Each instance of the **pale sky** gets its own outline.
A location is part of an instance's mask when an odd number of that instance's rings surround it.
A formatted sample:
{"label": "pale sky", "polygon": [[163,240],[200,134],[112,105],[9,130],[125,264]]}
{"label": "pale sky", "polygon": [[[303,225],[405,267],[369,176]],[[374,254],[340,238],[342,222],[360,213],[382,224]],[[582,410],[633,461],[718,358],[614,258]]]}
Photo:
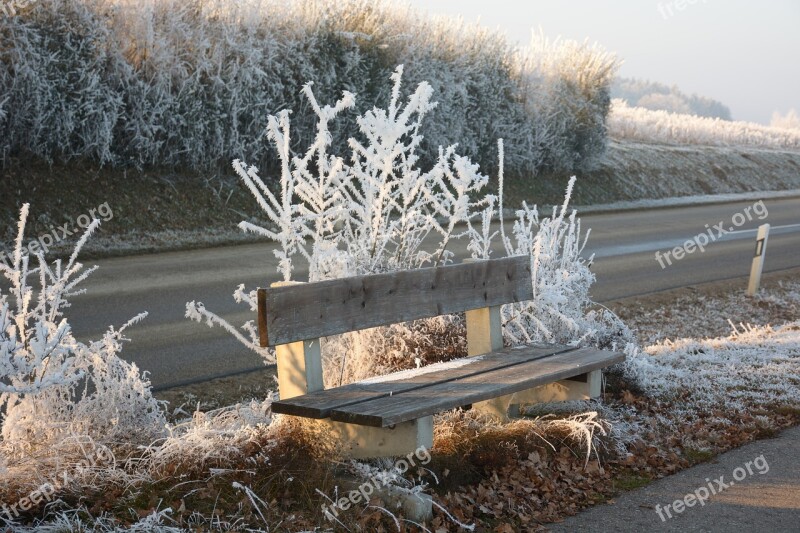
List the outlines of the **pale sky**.
{"label": "pale sky", "polygon": [[541,28],[548,37],[562,37],[599,43],[625,61],[620,71],[621,76],[641,78],[677,86],[685,93],[695,93],[719,100],[730,108],[734,119],[768,123],[774,110],[785,114],[791,107],[800,112],[800,0],[617,0],[516,0],[407,0],[414,6],[430,13],[461,16],[468,22],[478,22],[490,28],[501,30],[513,41],[525,44],[529,39],[532,28]]}

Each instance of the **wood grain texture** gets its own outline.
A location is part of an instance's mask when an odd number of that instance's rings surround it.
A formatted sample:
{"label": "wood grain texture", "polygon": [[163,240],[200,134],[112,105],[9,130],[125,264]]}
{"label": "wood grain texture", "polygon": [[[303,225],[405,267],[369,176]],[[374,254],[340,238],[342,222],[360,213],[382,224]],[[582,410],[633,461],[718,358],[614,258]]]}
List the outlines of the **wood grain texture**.
{"label": "wood grain texture", "polygon": [[264,288],[264,303],[259,305],[259,332],[262,346],[271,346],[343,333],[363,329],[509,303],[533,299],[529,258],[524,256],[506,258],[433,268],[428,268],[338,279],[292,286]]}
{"label": "wood grain texture", "polygon": [[388,381],[376,383],[366,383],[360,382],[275,402],[271,405],[273,412],[311,418],[328,418],[333,409],[342,408],[362,402],[391,396],[415,389],[471,376],[484,372],[503,368],[541,359],[553,355],[577,349],[572,347],[557,345],[537,345],[506,348],[483,356],[463,366],[440,370],[436,370],[437,365],[429,365],[430,372],[409,378],[392,378],[391,374],[383,377]]}
{"label": "wood grain texture", "polygon": [[332,420],[378,427],[385,427],[448,410],[464,405],[503,396],[606,367],[625,360],[624,354],[599,350],[594,348],[580,349],[469,376],[406,391],[393,395],[334,409],[329,413]]}

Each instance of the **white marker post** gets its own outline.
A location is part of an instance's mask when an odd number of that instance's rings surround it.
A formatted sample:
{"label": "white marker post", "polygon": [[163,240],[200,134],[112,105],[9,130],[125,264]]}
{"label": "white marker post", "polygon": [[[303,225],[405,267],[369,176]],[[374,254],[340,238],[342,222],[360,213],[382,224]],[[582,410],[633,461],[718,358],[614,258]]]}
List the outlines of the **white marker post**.
{"label": "white marker post", "polygon": [[746,296],[754,296],[759,290],[765,255],[770,225],[765,223],[758,228],[755,252],[752,262],[749,283]]}

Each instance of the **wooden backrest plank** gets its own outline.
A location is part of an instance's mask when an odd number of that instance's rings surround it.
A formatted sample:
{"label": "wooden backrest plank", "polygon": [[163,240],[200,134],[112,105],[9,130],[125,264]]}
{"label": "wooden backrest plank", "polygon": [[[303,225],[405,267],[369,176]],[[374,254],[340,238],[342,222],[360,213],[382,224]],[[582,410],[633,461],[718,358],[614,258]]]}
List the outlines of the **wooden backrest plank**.
{"label": "wooden backrest plank", "polygon": [[262,346],[272,346],[369,328],[533,299],[529,256],[513,257],[432,268],[427,268],[330,280],[293,286],[259,289],[259,333]]}

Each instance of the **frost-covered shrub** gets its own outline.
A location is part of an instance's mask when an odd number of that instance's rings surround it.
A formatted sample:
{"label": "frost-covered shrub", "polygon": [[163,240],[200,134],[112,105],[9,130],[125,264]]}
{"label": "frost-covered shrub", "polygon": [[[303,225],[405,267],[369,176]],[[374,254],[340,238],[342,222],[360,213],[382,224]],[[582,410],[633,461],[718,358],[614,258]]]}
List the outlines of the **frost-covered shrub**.
{"label": "frost-covered shrub", "polygon": [[3,159],[23,149],[49,161],[55,158],[69,159],[87,157],[106,164],[114,159],[116,149],[113,131],[125,113],[123,98],[119,91],[121,79],[127,67],[123,59],[110,47],[111,31],[97,19],[98,15],[91,6],[83,3],[58,0],[45,3],[16,16],[0,18],[0,109],[0,129],[2,137],[0,155]]}
{"label": "frost-covered shrub", "polygon": [[[605,308],[589,309],[593,305],[588,291],[596,278],[589,268],[592,258],[585,259],[581,256],[589,234],[582,238],[580,221],[575,210],[568,212],[568,206],[575,180],[574,175],[569,182],[563,205],[553,207],[552,215],[541,220],[536,206],[530,207],[525,204],[517,211],[510,237],[505,231],[505,224],[501,222],[500,236],[505,253],[509,256],[530,256],[533,290],[533,300],[502,306],[505,343],[511,345],[538,342],[587,345],[620,350],[633,340],[633,335],[614,313]],[[480,215],[480,226],[469,223],[470,247],[473,258],[486,259],[490,258],[492,238],[496,235],[490,224],[494,210],[493,204]],[[499,212],[503,211],[502,192],[502,171],[501,167]]]}
{"label": "frost-covered shrub", "polygon": [[[278,191],[274,193],[259,176],[258,169],[236,160],[233,168],[254,196],[273,226],[264,229],[243,221],[240,228],[263,235],[275,243],[279,270],[285,281],[311,281],[447,264],[453,255],[448,246],[456,239],[468,239],[473,258],[490,258],[495,235],[491,218],[502,209],[503,146],[500,142],[500,200],[484,191],[489,179],[467,158],[456,153],[456,146],[440,147],[438,158],[429,169],[423,166],[417,154],[423,121],[437,104],[431,101],[432,88],[422,81],[404,103],[401,97],[402,66],[392,76],[393,84],[387,109],[375,108],[356,118],[360,136],[349,139],[350,153],[347,158],[330,154],[333,139],[328,123],[354,105],[354,96],[347,91],[335,105],[320,107],[309,83],[303,90],[318,119],[316,138],[305,154],[292,155],[289,113],[269,117],[268,135],[281,159],[281,170]],[[510,344],[540,341],[619,346],[630,340],[630,333],[611,312],[590,311],[589,287],[595,278],[580,255],[584,244],[575,212],[566,215],[573,179],[563,206],[553,211],[553,216],[540,221],[535,207],[523,207],[509,237],[501,224],[502,250],[508,255],[525,255],[531,258],[535,296],[533,301],[504,307],[505,337]],[[460,316],[448,316],[350,333],[323,340],[325,386],[333,386],[387,372],[465,355],[464,324]],[[258,348],[256,329],[252,320],[244,325],[246,336],[203,307],[202,303],[187,303],[187,317],[222,325],[269,361],[274,361],[274,353]],[[309,280],[293,279],[293,267],[299,259],[309,264]],[[241,285],[234,296],[256,312],[255,293],[246,293]]]}
{"label": "frost-covered shrub", "polygon": [[69,307],[68,298],[81,292],[77,287],[94,269],[85,270],[77,260],[79,251],[99,223],[96,219],[89,227],[67,263],[57,260],[50,266],[41,253],[31,256],[23,252],[23,240],[28,208],[27,203],[22,209],[16,242],[10,266],[0,262],[0,272],[5,277],[8,288],[0,291],[0,451],[10,455],[48,449],[76,436],[86,436],[96,443],[148,443],[164,431],[165,421],[162,411],[151,393],[149,382],[134,365],[120,358],[125,329],[144,318],[145,314],[139,315],[118,330],[111,327],[101,340],[85,344],[76,340],[64,312]]}
{"label": "frost-covered shrub", "polygon": [[752,146],[770,149],[784,149],[795,150],[800,149],[800,131],[796,130],[765,126],[754,123],[707,118],[691,115],[670,113],[666,111],[655,111],[638,107],[629,107],[624,101],[615,99],[608,117],[608,128],[611,138],[638,141],[673,144],[730,146]]}
{"label": "frost-covered shrub", "polygon": [[[406,79],[414,85],[426,79],[442,101],[419,131],[425,137],[416,154],[428,163],[436,162],[438,146],[446,146],[458,139],[461,152],[489,169],[495,164],[494,141],[504,137],[510,153],[506,166],[517,176],[528,176],[543,168],[579,169],[603,153],[609,85],[617,60],[595,48],[570,42],[549,43],[538,37],[529,49],[515,50],[500,33],[449,19],[425,17],[393,2],[300,0],[246,0],[239,2],[221,0],[40,0],[16,16],[0,18],[0,159],[29,152],[48,160],[83,158],[120,165],[160,165],[209,170],[234,157],[244,158],[264,169],[273,167],[277,154],[264,139],[268,115],[294,109],[292,149],[299,150],[313,142],[317,117],[300,93],[305,80],[315,79],[318,98],[331,102],[342,88],[359,95],[361,113],[386,100],[385,87],[380,82],[399,64],[407,64]],[[354,125],[350,116],[334,119],[334,129],[350,130]],[[345,137],[334,140],[337,152],[347,149]]]}
{"label": "frost-covered shrub", "polygon": [[800,130],[800,116],[793,107],[784,115],[782,115],[776,111],[773,114],[771,119],[770,126],[774,128],[779,128]]}
{"label": "frost-covered shrub", "polygon": [[[258,170],[237,160],[233,166],[276,228],[263,228],[244,222],[240,225],[242,229],[262,234],[280,245],[276,252],[280,271],[285,281],[292,280],[293,265],[300,257],[309,263],[309,281],[445,264],[452,255],[446,246],[456,235],[456,224],[465,221],[474,208],[487,200],[472,201],[469,196],[483,188],[489,178],[477,172],[477,166],[455,152],[455,147],[441,148],[437,162],[427,172],[420,169],[416,152],[423,137],[419,133],[423,118],[436,104],[431,101],[432,89],[426,82],[420,84],[404,106],[400,99],[402,66],[391,76],[394,82],[388,109],[372,109],[356,120],[364,140],[350,139],[351,154],[348,160],[328,153],[332,140],[328,124],[340,113],[354,105],[354,96],[348,92],[333,106],[320,107],[309,84],[303,90],[318,118],[317,137],[303,157],[291,157],[289,113],[269,117],[268,135],[281,159],[280,194],[276,196],[258,175]],[[325,343],[326,377],[333,383],[365,377],[392,368],[386,363],[400,357],[401,347],[396,345],[398,329],[406,326],[398,325],[329,338]],[[223,321],[193,301],[187,304],[187,317],[226,325]],[[233,327],[225,326],[255,351],[265,354],[257,345],[255,326],[250,322],[244,326],[250,338],[246,340]],[[441,332],[445,320],[463,328],[458,318],[444,318],[422,327]],[[245,295],[240,287],[236,297],[255,309],[255,295]],[[430,250],[422,247],[424,239],[436,236]],[[441,343],[422,341],[429,349]],[[394,345],[395,351],[383,350]]]}
{"label": "frost-covered shrub", "polygon": [[[496,135],[490,141],[502,136],[511,154],[515,152],[540,158],[535,167],[559,171],[587,169],[605,149],[607,137],[605,124],[610,105],[610,84],[618,65],[616,60],[597,46],[573,41],[550,41],[541,33],[533,35],[529,48],[518,50],[513,66],[522,89],[519,94],[532,126],[525,144],[511,143],[505,133]],[[508,161],[515,170],[513,154]]]}

